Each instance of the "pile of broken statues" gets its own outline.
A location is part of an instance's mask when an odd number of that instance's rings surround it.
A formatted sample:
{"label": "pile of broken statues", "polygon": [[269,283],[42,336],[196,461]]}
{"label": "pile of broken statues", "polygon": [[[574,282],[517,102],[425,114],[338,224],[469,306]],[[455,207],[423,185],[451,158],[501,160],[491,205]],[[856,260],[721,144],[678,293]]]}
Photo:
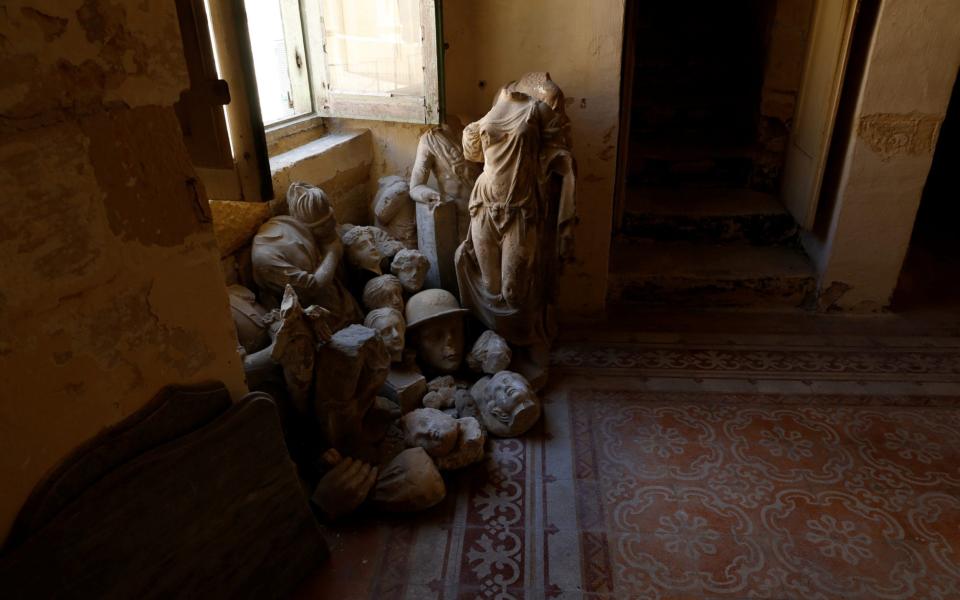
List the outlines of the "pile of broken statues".
{"label": "pile of broken statues", "polygon": [[378,510],[397,512],[423,510],[439,503],[447,492],[442,474],[482,461],[488,436],[509,437],[524,435],[540,418],[541,402],[536,393],[546,382],[546,363],[553,327],[551,307],[557,270],[572,250],[575,172],[562,93],[546,73],[531,73],[501,89],[488,115],[462,129],[453,119],[422,134],[409,181],[397,176],[384,177],[371,206],[376,225],[338,224],[325,192],[307,183],[292,183],[286,195],[286,213],[262,224],[252,243],[252,277],[258,291],[231,285],[230,297],[249,386],[275,395],[282,410],[288,445],[317,507],[328,519],[338,518],[366,503]]}

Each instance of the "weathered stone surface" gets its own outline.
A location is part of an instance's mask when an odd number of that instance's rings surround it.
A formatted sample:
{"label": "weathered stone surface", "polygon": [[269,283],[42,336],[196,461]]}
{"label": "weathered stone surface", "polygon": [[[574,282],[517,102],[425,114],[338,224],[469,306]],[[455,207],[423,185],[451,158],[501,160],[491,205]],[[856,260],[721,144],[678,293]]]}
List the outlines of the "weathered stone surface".
{"label": "weathered stone surface", "polygon": [[484,456],[484,447],[486,440],[486,435],[477,419],[470,417],[456,419],[459,427],[457,444],[448,455],[435,459],[439,470],[456,470],[480,461]]}
{"label": "weathered stone surface", "polygon": [[213,231],[221,256],[227,256],[243,246],[251,242],[261,224],[270,217],[269,204],[261,202],[220,201],[213,200],[209,202],[213,220]]}
{"label": "weathered stone surface", "polygon": [[512,352],[506,341],[494,331],[488,329],[478,338],[467,357],[467,364],[471,370],[492,375],[507,368],[511,364]]}
{"label": "weathered stone surface", "polygon": [[372,504],[380,509],[391,512],[405,512],[423,510],[434,506],[443,500],[446,490],[444,482],[433,460],[422,447],[405,449],[385,467],[381,471],[371,497]]}
{"label": "weathered stone surface", "polygon": [[416,248],[417,243],[416,226],[416,218],[413,202],[410,198],[408,184],[400,176],[393,175],[380,178],[378,182],[379,188],[374,198],[372,207],[375,219],[375,225],[385,230],[394,238],[402,242],[406,248],[411,249]]}
{"label": "weathered stone surface", "polygon": [[541,416],[541,402],[527,380],[516,372],[502,371],[491,377],[483,377],[471,388],[471,394],[480,412],[480,417],[484,425],[491,434],[500,437],[513,437],[521,435],[530,429]]}
{"label": "weathered stone surface", "polygon": [[418,370],[400,365],[396,365],[391,368],[385,384],[380,390],[380,394],[389,398],[400,406],[402,415],[408,413],[420,407],[423,398],[427,391],[426,380]]}
{"label": "weathered stone surface", "polygon": [[430,288],[441,288],[456,293],[458,289],[456,274],[453,262],[453,256],[460,242],[457,233],[457,209],[453,203],[430,205],[417,202],[416,207],[418,249],[428,259],[430,266],[426,278],[426,285]]}
{"label": "weathered stone surface", "polygon": [[364,421],[375,404],[378,392],[385,382],[389,371],[390,359],[382,340],[376,331],[359,325],[352,325],[335,333],[329,342],[317,351],[314,414],[327,443],[332,447],[343,450],[355,444],[362,444],[373,441],[367,434]]}

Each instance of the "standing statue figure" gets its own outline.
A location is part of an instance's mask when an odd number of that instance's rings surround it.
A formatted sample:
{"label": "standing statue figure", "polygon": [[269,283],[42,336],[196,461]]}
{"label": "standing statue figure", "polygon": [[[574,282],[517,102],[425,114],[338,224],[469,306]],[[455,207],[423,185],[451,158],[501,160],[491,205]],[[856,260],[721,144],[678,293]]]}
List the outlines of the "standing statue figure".
{"label": "standing statue figure", "polygon": [[542,363],[543,352],[552,336],[553,327],[548,311],[554,299],[556,273],[559,262],[570,258],[575,211],[575,165],[570,149],[569,122],[563,111],[563,94],[546,73],[531,73],[501,89],[490,111],[482,118],[466,127],[463,136],[464,155],[468,160],[484,162],[484,168],[473,189],[469,203],[471,221],[467,238],[457,250],[456,265],[462,305],[514,346],[529,347],[535,363]]}
{"label": "standing statue figure", "polygon": [[[418,247],[430,263],[427,279],[427,288],[443,288],[456,294],[457,289],[454,254],[458,245],[466,238],[470,220],[468,205],[470,194],[480,170],[478,165],[470,162],[464,158],[461,142],[463,128],[455,117],[448,117],[442,126],[431,128],[420,137],[409,185],[409,194],[416,204]],[[431,175],[436,179],[436,189],[428,185]]]}
{"label": "standing statue figure", "polygon": [[309,184],[297,182],[290,185],[286,195],[290,215],[273,217],[261,226],[253,240],[251,255],[254,280],[260,288],[262,301],[270,308],[278,307],[287,285],[291,286],[303,306],[316,305],[329,310],[328,325],[331,331],[336,331],[351,323],[361,322],[363,315],[356,301],[343,284],[338,272],[344,247],[336,230],[337,223],[323,190]]}

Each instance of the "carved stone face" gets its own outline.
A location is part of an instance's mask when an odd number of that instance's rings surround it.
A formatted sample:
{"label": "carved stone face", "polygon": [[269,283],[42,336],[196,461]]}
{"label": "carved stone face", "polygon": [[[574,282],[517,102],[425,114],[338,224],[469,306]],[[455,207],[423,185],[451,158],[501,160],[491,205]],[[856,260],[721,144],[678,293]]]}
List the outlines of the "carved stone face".
{"label": "carved stone face", "polygon": [[409,293],[416,293],[422,289],[430,266],[429,261],[418,250],[401,250],[394,258],[391,264],[391,273],[398,277],[404,289]]}
{"label": "carved stone face", "polygon": [[347,259],[349,264],[356,268],[370,271],[379,274],[381,273],[380,266],[382,256],[377,246],[373,235],[367,231],[361,231],[356,234],[347,246]]}
{"label": "carved stone face", "polygon": [[404,309],[404,305],[402,291],[403,289],[397,277],[393,275],[382,275],[369,280],[363,289],[362,300],[365,307],[369,312],[380,308],[392,308],[402,313]]}
{"label": "carved stone face", "polygon": [[521,375],[508,371],[501,371],[489,379],[481,388],[477,400],[483,421],[489,431],[495,435],[506,437],[520,435],[530,429],[540,416],[540,402],[530,385]]}
{"label": "carved stone face", "polygon": [[407,447],[422,447],[430,456],[439,457],[448,455],[455,448],[459,434],[459,425],[456,419],[439,410],[430,408],[419,408],[403,416],[404,441]]}
{"label": "carved stone face", "polygon": [[386,307],[373,310],[366,316],[365,326],[377,330],[383,340],[392,362],[401,362],[405,341],[405,322],[401,313],[393,308]]}
{"label": "carved stone face", "polygon": [[462,364],[464,351],[464,329],[462,316],[457,314],[436,318],[423,324],[418,327],[416,336],[416,348],[418,356],[422,363],[430,369],[443,373],[450,373],[458,370]]}

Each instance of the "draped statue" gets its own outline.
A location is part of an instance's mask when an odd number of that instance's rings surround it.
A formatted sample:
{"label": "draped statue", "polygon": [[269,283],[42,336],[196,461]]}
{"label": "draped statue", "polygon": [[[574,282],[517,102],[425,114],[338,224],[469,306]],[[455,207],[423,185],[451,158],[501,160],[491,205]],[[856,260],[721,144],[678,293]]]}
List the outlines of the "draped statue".
{"label": "draped statue", "polygon": [[516,346],[544,347],[549,343],[553,329],[550,306],[554,301],[558,264],[571,256],[573,226],[575,222],[575,165],[570,148],[569,121],[565,114],[563,94],[547,73],[531,73],[499,90],[489,113],[464,129],[463,148],[465,159],[483,163],[484,167],[473,188],[468,205],[470,222],[466,240],[458,248],[455,261],[462,304],[487,326]]}

